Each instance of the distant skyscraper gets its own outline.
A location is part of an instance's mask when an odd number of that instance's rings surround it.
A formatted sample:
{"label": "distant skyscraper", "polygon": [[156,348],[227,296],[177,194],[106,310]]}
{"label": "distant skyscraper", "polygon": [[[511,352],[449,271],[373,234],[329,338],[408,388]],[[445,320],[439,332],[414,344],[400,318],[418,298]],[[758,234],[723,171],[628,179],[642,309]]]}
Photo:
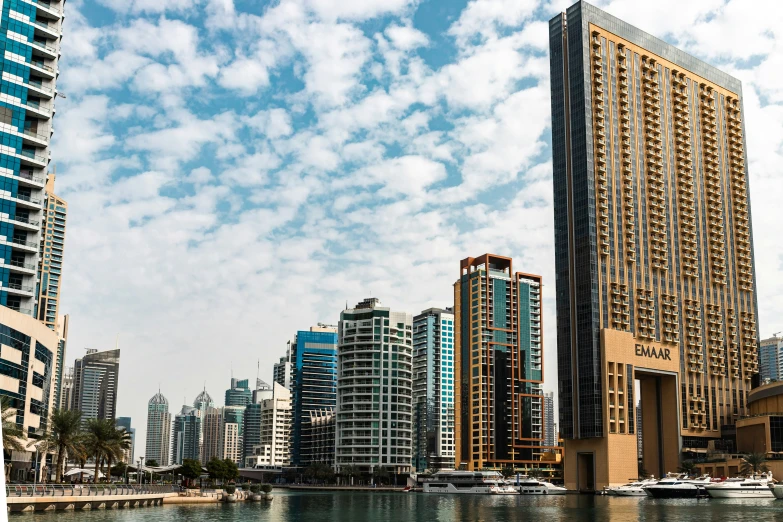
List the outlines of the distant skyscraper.
{"label": "distant skyscraper", "polygon": [[766,339],[760,341],[758,353],[759,365],[759,375],[762,382],[768,379],[773,380],[780,380],[783,375],[782,369],[783,363],[783,337],[772,336],[774,337]]}
{"label": "distant skyscraper", "polygon": [[179,414],[175,414],[172,430],[172,464],[182,464],[185,459],[200,460],[201,424],[201,413],[198,409],[184,404]]}
{"label": "distant skyscraper", "polygon": [[73,405],[71,409],[81,410],[83,414],[82,419],[85,424],[90,419],[115,419],[120,355],[119,349],[100,352],[94,349],[89,349],[84,357],[75,361],[74,372]]}
{"label": "distant skyscraper", "polygon": [[454,285],[457,358],[456,373],[456,465],[472,470],[503,467],[525,468],[538,467],[544,443],[544,432],[542,424],[543,396],[543,350],[541,320],[541,276],[512,271],[512,258],[486,254],[477,258],[468,258],[461,261],[461,277]]}
{"label": "distant skyscraper", "polygon": [[54,376],[55,379],[54,388],[55,408],[63,409],[62,405],[64,400],[63,395],[63,383],[65,371],[66,350],[69,320],[69,315],[58,316],[55,327],[55,331],[59,337]]}
{"label": "distant skyscraper", "polygon": [[336,327],[320,325],[312,328],[308,331],[298,331],[290,350],[293,379],[291,383],[293,415],[292,438],[292,465],[297,466],[306,466],[310,463],[303,459],[303,455],[313,453],[311,449],[303,447],[309,442],[303,438],[303,426],[310,419],[310,412],[321,410],[334,410],[336,402],[337,334]]}
{"label": "distant skyscraper", "polygon": [[623,483],[637,474],[633,406],[640,397],[646,426],[644,468],[657,476],[678,468],[683,452],[700,451],[710,441],[733,435],[735,420],[747,413],[747,395],[758,366],[757,313],[741,81],[587,3],[579,1],[549,21],[557,328],[559,424],[565,443],[565,484],[569,489],[592,490]]}
{"label": "distant skyscraper", "polygon": [[131,439],[131,445],[129,449],[124,450],[124,463],[130,464],[134,462],[135,446],[135,429],[131,427],[131,417],[117,417],[115,425],[116,424],[117,428],[124,428],[126,432],[130,435]]}
{"label": "distant skyscraper", "polygon": [[67,367],[64,373],[61,386],[60,399],[59,405],[57,406],[61,411],[70,410],[72,405],[73,399],[74,369],[73,367]]}
{"label": "distant skyscraper", "polygon": [[553,392],[546,392],[544,395],[544,445],[549,446],[557,446],[557,434],[555,426],[554,405],[554,396]]}
{"label": "distant skyscraper", "polygon": [[273,382],[276,382],[285,387],[291,389],[293,375],[293,371],[291,349],[291,342],[289,341],[285,356],[281,357],[278,363],[275,363],[273,367]]}
{"label": "distant skyscraper", "polygon": [[246,406],[243,419],[242,462],[246,462],[246,458],[253,455],[254,447],[261,444],[262,401],[273,398],[273,387],[257,378],[256,387],[252,394],[252,402]]}
{"label": "distant skyscraper", "polygon": [[61,198],[54,194],[54,187],[55,175],[50,172],[45,189],[45,195],[38,267],[37,303],[36,304],[37,318],[51,329],[55,329],[55,325],[58,317],[63,255],[67,212],[67,203]]}
{"label": "distant skyscraper", "polygon": [[220,447],[220,458],[234,461],[238,466],[242,466],[243,448],[244,415],[246,407],[240,406],[227,406],[222,409],[222,421]]}
{"label": "distant skyscraper", "polygon": [[[266,467],[279,468],[290,465],[291,408],[291,391],[276,382],[273,385],[272,398],[262,398],[260,405],[260,435],[257,440],[257,445],[255,438],[248,441],[252,447],[251,455],[245,457],[245,466],[250,467]],[[248,409],[244,415],[248,415]]]}
{"label": "distant skyscraper", "polygon": [[225,393],[225,406],[246,406],[251,403],[252,393],[249,387],[249,383],[248,379],[240,380],[233,378],[231,380],[231,386]]}
{"label": "distant skyscraper", "polygon": [[205,416],[208,409],[214,407],[214,402],[204,387],[203,391],[194,399],[193,407],[197,409],[202,420],[201,427],[202,425],[202,433],[200,438],[200,442],[202,446],[200,450],[200,458],[203,462],[203,445],[205,441],[205,436],[204,432],[206,424],[205,421]]}
{"label": "distant skyscraper", "polygon": [[452,308],[443,309],[429,308],[413,318],[413,393],[414,415],[413,444],[413,464],[418,472],[428,469],[450,469],[454,468],[455,443],[454,420],[454,375],[455,353],[454,338],[454,314]]}
{"label": "distant skyscraper", "polygon": [[154,460],[158,462],[160,466],[167,466],[170,462],[171,418],[168,408],[168,400],[159,392],[152,397],[148,403],[147,430],[146,436],[145,461]]}
{"label": "distant skyscraper", "polygon": [[203,420],[201,459],[202,465],[206,465],[212,458],[222,458],[220,449],[221,435],[223,427],[223,420],[222,409],[213,407],[207,407],[204,411],[202,416]]}
{"label": "distant skyscraper", "polygon": [[384,467],[391,473],[410,473],[412,453],[412,316],[408,313],[393,311],[386,307],[381,307],[379,299],[367,298],[353,308],[342,311],[338,328],[338,371],[336,421],[336,450],[335,465],[338,472],[345,466],[355,466],[363,472],[369,472],[376,467]]}

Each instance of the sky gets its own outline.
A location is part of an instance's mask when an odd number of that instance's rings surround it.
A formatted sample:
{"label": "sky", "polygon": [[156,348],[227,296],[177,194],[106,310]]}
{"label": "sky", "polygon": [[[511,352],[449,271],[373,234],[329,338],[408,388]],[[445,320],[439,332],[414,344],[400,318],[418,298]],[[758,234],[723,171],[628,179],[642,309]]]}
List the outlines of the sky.
{"label": "sky", "polygon": [[[231,377],[271,380],[272,367],[296,332],[319,322],[336,324],[342,309],[372,295],[393,309],[411,312],[451,305],[461,259],[489,252],[514,257],[514,269],[544,276],[545,391],[556,390],[553,217],[551,169],[548,20],[572,3],[553,0],[71,0],[67,2],[59,82],[52,159],[57,169],[56,192],[69,202],[61,310],[71,316],[67,360],[82,356],[85,348],[121,349],[117,415],[130,416],[137,431],[136,455],[143,455],[147,400],[160,389],[176,412],[205,388],[220,406]],[[783,150],[783,3],[774,1],[714,0],[610,0],[596,5],[732,74],[742,80],[762,338],[783,329],[783,247],[780,240]]]}

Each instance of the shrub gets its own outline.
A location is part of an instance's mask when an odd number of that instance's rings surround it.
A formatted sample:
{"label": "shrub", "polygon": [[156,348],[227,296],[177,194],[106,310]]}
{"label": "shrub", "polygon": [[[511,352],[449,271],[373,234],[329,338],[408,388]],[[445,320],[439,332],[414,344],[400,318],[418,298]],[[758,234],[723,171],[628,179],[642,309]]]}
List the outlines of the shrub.
{"label": "shrub", "polygon": [[249,490],[250,488],[250,492],[254,494],[258,494],[261,490],[261,486],[257,484],[251,484]]}
{"label": "shrub", "polygon": [[236,486],[232,485],[229,485],[225,487],[225,492],[230,495],[234,494],[236,490]]}
{"label": "shrub", "polygon": [[271,493],[273,489],[271,484],[263,484],[261,487],[261,491],[262,491],[265,493]]}

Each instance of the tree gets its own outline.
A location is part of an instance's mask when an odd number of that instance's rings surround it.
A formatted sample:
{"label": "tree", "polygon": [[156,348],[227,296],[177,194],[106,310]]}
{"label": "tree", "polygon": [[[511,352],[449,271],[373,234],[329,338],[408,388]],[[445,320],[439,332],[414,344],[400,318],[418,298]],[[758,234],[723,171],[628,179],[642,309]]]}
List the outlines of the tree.
{"label": "tree", "polygon": [[191,486],[191,481],[197,479],[201,476],[202,470],[200,462],[196,460],[192,459],[184,459],[181,467],[179,471],[187,481],[187,486]]}
{"label": "tree", "polygon": [[130,434],[123,428],[117,428],[115,424],[113,431],[111,431],[111,443],[115,451],[106,456],[107,468],[107,477],[111,476],[113,456],[119,463],[125,455],[125,450],[131,449],[132,441]]}
{"label": "tree", "polygon": [[740,469],[740,474],[747,475],[762,473],[768,471],[768,467],[766,463],[766,455],[763,453],[751,453],[743,457]]}
{"label": "tree", "polygon": [[239,477],[238,467],[234,461],[230,459],[224,459],[223,463],[224,469],[224,480],[229,482],[234,481]]}
{"label": "tree", "polygon": [[501,472],[504,478],[508,478],[514,476],[515,474],[513,467],[509,466],[502,468]]}
{"label": "tree", "polygon": [[111,471],[111,475],[117,477],[123,477],[127,470],[127,465],[123,461],[119,461],[112,467]]}
{"label": "tree", "polygon": [[679,468],[679,473],[684,473],[688,476],[692,476],[697,469],[694,460],[684,460]]}
{"label": "tree", "polygon": [[110,473],[112,460],[120,460],[123,455],[123,447],[126,436],[129,442],[129,437],[123,429],[118,430],[115,425],[113,419],[90,419],[87,424],[86,435],[86,445],[90,455],[95,458],[95,469],[94,482],[98,482],[100,462],[105,459],[108,465],[108,472]]}
{"label": "tree", "polygon": [[353,465],[344,465],[346,466],[341,466],[340,471],[340,475],[346,478],[350,479],[361,476],[360,470],[357,466]]}
{"label": "tree", "polygon": [[226,474],[226,470],[225,461],[214,457],[207,463],[207,470],[209,477],[215,480],[224,480]]}
{"label": "tree", "polygon": [[330,465],[316,462],[307,467],[304,472],[304,476],[312,481],[324,483],[333,481],[334,477],[334,472]]}
{"label": "tree", "polygon": [[25,447],[22,441],[26,439],[26,435],[22,426],[16,423],[17,410],[11,406],[11,401],[6,395],[0,398],[0,407],[2,419],[2,435],[3,449],[10,451],[25,451]]}
{"label": "tree", "polygon": [[80,451],[84,450],[80,442],[82,434],[81,427],[82,412],[77,410],[54,410],[49,421],[49,429],[39,445],[40,451],[44,453],[56,452],[56,482],[61,482],[63,467],[66,457],[70,457],[78,460]]}
{"label": "tree", "polygon": [[154,459],[149,459],[145,462],[145,466],[148,467],[159,467],[159,463]]}
{"label": "tree", "polygon": [[388,470],[385,467],[377,466],[373,468],[372,475],[376,482],[381,483],[385,480],[388,482],[390,475]]}

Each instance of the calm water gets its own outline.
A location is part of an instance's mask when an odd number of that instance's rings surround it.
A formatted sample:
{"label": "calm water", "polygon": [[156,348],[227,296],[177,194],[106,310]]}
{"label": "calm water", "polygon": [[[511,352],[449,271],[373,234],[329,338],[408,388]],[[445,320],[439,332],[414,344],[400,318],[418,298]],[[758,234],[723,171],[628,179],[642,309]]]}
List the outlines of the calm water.
{"label": "calm water", "polygon": [[63,512],[13,516],[12,521],[25,516],[26,520],[68,522],[186,522],[240,521],[267,522],[317,522],[321,521],[360,522],[424,521],[431,522],[505,522],[526,520],[548,522],[571,520],[620,521],[628,520],[653,521],[750,521],[783,520],[783,500],[658,500],[643,498],[625,498],[570,495],[556,497],[463,495],[439,495],[416,493],[285,492],[277,490],[273,502],[241,503],[225,505],[166,506],[162,507],[84,512]]}

